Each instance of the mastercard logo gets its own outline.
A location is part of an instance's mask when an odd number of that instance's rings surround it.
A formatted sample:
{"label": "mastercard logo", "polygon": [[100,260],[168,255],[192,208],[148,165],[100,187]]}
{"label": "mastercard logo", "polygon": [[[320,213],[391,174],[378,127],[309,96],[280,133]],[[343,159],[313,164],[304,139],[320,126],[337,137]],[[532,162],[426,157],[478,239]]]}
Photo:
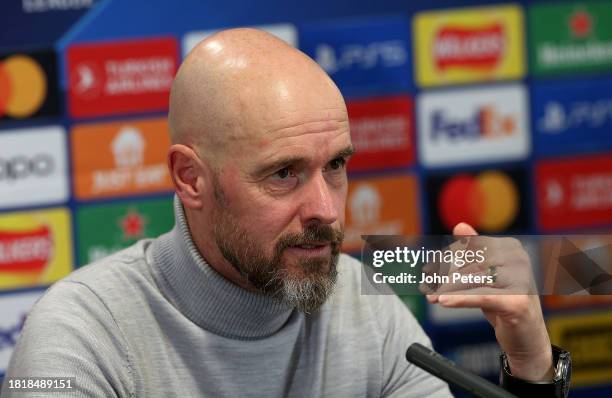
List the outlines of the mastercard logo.
{"label": "mastercard logo", "polygon": [[519,211],[519,194],[513,180],[504,173],[497,171],[488,171],[475,175],[467,175],[463,174],[453,177],[444,184],[438,198],[438,206],[440,219],[447,229],[451,230],[458,222],[467,222],[479,231],[492,233],[502,231],[508,228],[515,219]]}
{"label": "mastercard logo", "polygon": [[31,116],[39,110],[47,96],[48,84],[45,72],[41,66],[35,60],[28,56],[24,55],[14,55],[0,61],[0,117],[5,116],[16,118],[25,118]]}

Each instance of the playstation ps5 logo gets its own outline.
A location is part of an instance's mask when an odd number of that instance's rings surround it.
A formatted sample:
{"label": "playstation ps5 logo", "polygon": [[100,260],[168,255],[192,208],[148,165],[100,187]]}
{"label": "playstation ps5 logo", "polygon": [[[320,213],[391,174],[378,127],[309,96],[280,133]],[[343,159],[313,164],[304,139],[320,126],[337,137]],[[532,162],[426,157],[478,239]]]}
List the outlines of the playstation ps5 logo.
{"label": "playstation ps5 logo", "polygon": [[408,53],[405,47],[405,43],[400,40],[391,40],[389,41],[375,42],[367,44],[360,44],[356,43],[344,45],[338,48],[335,48],[328,44],[322,43],[317,46],[315,52],[315,58],[317,62],[327,73],[332,74],[342,70],[346,70],[356,68],[363,70],[368,70],[380,67],[396,67],[404,65],[408,59]]}
{"label": "playstation ps5 logo", "polygon": [[599,128],[612,122],[612,99],[603,99],[605,100],[587,101],[582,101],[571,103],[566,107],[559,102],[555,101],[547,102],[544,108],[544,114],[538,121],[538,127],[543,132],[551,134],[558,134],[570,129],[577,128]]}

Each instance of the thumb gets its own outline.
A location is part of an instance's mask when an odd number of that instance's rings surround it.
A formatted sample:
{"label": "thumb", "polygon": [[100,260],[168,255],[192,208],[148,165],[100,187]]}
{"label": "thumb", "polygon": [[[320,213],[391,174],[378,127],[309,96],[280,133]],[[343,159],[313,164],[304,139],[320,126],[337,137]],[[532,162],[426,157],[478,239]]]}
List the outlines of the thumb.
{"label": "thumb", "polygon": [[478,235],[477,231],[471,226],[467,223],[461,222],[456,225],[453,229],[453,235],[456,236],[469,236]]}

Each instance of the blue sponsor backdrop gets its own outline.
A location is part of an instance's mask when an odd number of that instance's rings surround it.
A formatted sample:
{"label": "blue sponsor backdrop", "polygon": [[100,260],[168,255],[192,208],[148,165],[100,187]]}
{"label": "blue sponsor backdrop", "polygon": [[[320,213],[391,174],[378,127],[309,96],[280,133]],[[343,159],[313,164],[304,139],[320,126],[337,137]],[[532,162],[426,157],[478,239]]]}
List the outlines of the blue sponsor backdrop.
{"label": "blue sponsor backdrop", "polygon": [[394,93],[412,88],[412,71],[412,59],[411,48],[408,34],[410,26],[407,18],[394,16],[386,18],[381,17],[340,20],[303,24],[299,34],[299,45],[302,50],[318,62],[337,84],[345,96],[372,95]]}
{"label": "blue sponsor backdrop", "polygon": [[612,78],[599,78],[595,79],[536,82],[532,85],[531,94],[534,150],[538,154],[549,156],[571,154],[578,152],[595,152],[612,149]]}
{"label": "blue sponsor backdrop", "polygon": [[[64,58],[66,49],[74,43],[140,38],[150,36],[171,35],[180,40],[186,32],[238,26],[283,23],[294,23],[299,31],[298,46],[320,62],[338,84],[347,97],[371,96],[407,92],[414,96],[421,92],[414,86],[412,43],[410,24],[415,11],[499,3],[503,1],[466,0],[460,1],[447,0],[429,1],[380,0],[334,1],[312,0],[308,2],[290,3],[278,0],[263,0],[256,2],[241,0],[228,0],[222,3],[208,0],[183,0],[176,2],[165,0],[94,0],[90,1],[10,0],[3,3],[0,15],[0,48],[55,47],[58,52],[61,86],[66,90]],[[432,174],[418,164],[411,169],[421,181],[422,231],[432,233],[437,227],[436,214],[431,212],[436,200],[427,189],[426,182],[437,176],[481,169],[516,167],[526,171],[524,180],[530,180],[530,172],[540,156],[612,150],[612,79],[612,70],[607,77],[594,79],[561,79],[542,82],[529,78],[525,79],[531,91],[531,118],[534,153],[522,162],[493,162],[484,165],[465,167],[447,167]],[[492,377],[490,357],[494,337],[488,324],[454,323],[450,326],[434,325],[425,318],[421,320],[439,351],[467,366],[473,366],[485,376]],[[531,184],[518,184],[523,194],[521,224],[516,232],[537,233],[533,213],[533,197]],[[573,396],[608,396],[611,389],[578,390]],[[12,332],[7,328],[0,331],[0,345],[13,345]],[[74,122],[63,114],[44,123],[60,123],[68,129]],[[488,356],[480,358],[476,354],[480,343]],[[71,198],[66,204],[73,212],[78,204]],[[24,121],[20,126],[43,123]],[[1,127],[16,127],[15,122]],[[526,6],[530,3],[519,1]]]}

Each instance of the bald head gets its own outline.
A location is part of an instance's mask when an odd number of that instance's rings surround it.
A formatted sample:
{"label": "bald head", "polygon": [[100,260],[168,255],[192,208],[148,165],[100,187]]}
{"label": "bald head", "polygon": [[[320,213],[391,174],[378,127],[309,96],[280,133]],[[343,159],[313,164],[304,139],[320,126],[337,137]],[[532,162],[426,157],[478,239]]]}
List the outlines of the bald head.
{"label": "bald head", "polygon": [[243,28],[222,31],[211,36],[199,43],[187,57],[179,69],[171,90],[169,116],[171,138],[173,143],[194,146],[205,159],[219,161],[221,156],[231,149],[232,143],[255,134],[265,134],[265,130],[273,128],[276,121],[297,112],[309,112],[308,104],[316,103],[319,109],[344,108],[344,102],[336,86],[320,67],[305,54],[272,35],[256,29]]}

